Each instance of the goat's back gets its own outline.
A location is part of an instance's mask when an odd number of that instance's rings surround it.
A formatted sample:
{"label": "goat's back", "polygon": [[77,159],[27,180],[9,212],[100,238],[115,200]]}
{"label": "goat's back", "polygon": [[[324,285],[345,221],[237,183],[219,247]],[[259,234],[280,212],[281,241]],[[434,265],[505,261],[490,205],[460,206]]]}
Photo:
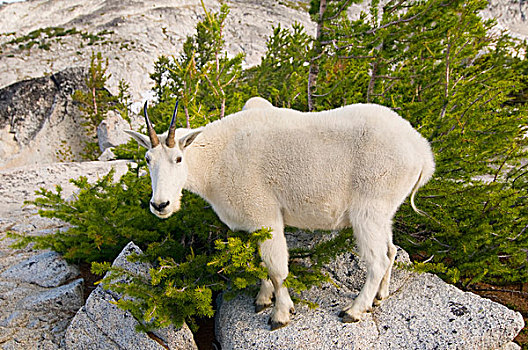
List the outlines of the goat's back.
{"label": "goat's back", "polygon": [[415,185],[421,172],[424,184],[433,172],[434,164],[429,144],[411,125],[389,109],[378,105],[360,104],[323,112],[303,113],[289,109],[271,108],[246,110],[227,117],[206,127],[201,136],[201,140],[216,139],[219,150],[213,171],[216,197],[234,210],[239,210],[254,205],[263,207],[250,210],[265,211],[270,205],[276,205],[282,212],[285,223],[295,227],[329,229],[348,226],[347,214],[354,207],[362,207],[366,201],[381,204],[387,212],[394,212]]}

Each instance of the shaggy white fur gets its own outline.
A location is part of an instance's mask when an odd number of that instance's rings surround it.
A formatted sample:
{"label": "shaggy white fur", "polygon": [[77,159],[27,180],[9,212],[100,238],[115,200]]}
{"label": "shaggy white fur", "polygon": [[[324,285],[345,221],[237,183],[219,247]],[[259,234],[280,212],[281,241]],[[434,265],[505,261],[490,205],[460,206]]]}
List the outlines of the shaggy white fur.
{"label": "shaggy white fur", "polygon": [[[177,129],[176,134],[180,147],[168,148],[165,143],[166,134],[160,136],[160,145],[148,151],[153,191],[151,211],[160,217],[168,217],[179,208],[182,188],[195,192],[209,202],[221,220],[233,230],[254,231],[264,227],[272,228],[272,238],[260,244],[261,257],[268,269],[270,281],[263,281],[255,303],[258,311],[271,304],[273,293],[276,299],[271,318],[272,329],[287,325],[293,305],[287,289],[281,285],[288,274],[288,251],[283,231],[285,225],[306,229],[321,229],[330,230],[352,227],[359,250],[368,267],[366,282],[357,298],[343,309],[342,315],[345,322],[359,321],[363,313],[388,296],[390,273],[396,250],[392,242],[392,218],[401,203],[411,193],[411,203],[414,209],[414,193],[430,179],[434,171],[434,159],[429,143],[405,120],[388,108],[372,104],[356,104],[324,112],[304,113],[290,109],[276,108],[263,98],[251,98],[242,111],[210,124],[199,130]],[[149,137],[133,132],[129,133],[146,147],[150,149]]]}

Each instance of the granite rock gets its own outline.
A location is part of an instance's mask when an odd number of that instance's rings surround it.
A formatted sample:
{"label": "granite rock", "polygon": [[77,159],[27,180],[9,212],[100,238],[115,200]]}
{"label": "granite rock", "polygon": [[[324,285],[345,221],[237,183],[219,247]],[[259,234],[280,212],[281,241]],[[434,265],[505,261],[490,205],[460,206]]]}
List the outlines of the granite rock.
{"label": "granite rock", "polygon": [[[258,314],[254,313],[253,298],[241,296],[229,301],[221,301],[216,318],[216,335],[223,350],[236,349],[432,349],[483,349],[516,348],[511,342],[524,325],[522,316],[500,304],[460,290],[431,274],[419,274],[394,267],[389,298],[364,316],[359,323],[342,323],[338,315],[343,306],[352,301],[358,294],[365,278],[365,267],[354,253],[347,253],[340,256],[326,267],[336,285],[328,283],[302,293],[299,297],[319,304],[315,310],[304,305],[296,304],[296,313],[286,327],[271,332],[267,322],[271,312],[270,308]],[[399,248],[397,258],[402,263],[409,261],[406,253]]]}
{"label": "granite rock", "polygon": [[127,142],[130,137],[122,130],[130,130],[130,124],[114,111],[109,111],[106,118],[101,122],[97,128],[97,135],[99,147],[102,152],[111,147],[114,147]]}
{"label": "granite rock", "polygon": [[81,160],[81,154],[89,138],[86,134],[82,125],[85,121],[77,105],[73,102],[72,95],[74,91],[86,89],[84,80],[86,72],[85,68],[68,68],[50,75],[20,81],[0,89],[0,169],[5,169],[13,167],[31,164],[44,164],[59,161],[68,161]]}
{"label": "granite rock", "polygon": [[56,287],[61,285],[67,281],[78,276],[79,272],[78,268],[69,264],[56,252],[50,251],[35,255],[18,264],[12,266],[0,274],[2,278],[20,282],[31,283],[44,287]]}
{"label": "granite rock", "polygon": [[68,284],[45,290],[39,293],[30,295],[19,302],[19,308],[29,310],[39,311],[57,309],[61,309],[76,310],[82,306],[83,302],[83,279],[80,278]]}
{"label": "granite rock", "polygon": [[[197,349],[192,333],[185,324],[179,329],[172,327],[165,328],[148,334],[136,331],[138,321],[128,312],[118,308],[115,303],[121,296],[113,292],[104,289],[99,285],[90,295],[85,304],[78,312],[67,329],[64,344],[66,349],[161,349]],[[131,242],[126,246],[115,260],[113,266],[122,267],[134,274],[145,275],[148,271],[149,266],[143,263],[136,262],[132,263],[126,259],[132,253],[140,254],[141,250]]]}
{"label": "granite rock", "polygon": [[5,281],[0,277],[0,349],[58,349],[67,327],[74,314],[84,302],[82,294],[82,278],[64,285],[52,288],[46,288],[30,283]]}

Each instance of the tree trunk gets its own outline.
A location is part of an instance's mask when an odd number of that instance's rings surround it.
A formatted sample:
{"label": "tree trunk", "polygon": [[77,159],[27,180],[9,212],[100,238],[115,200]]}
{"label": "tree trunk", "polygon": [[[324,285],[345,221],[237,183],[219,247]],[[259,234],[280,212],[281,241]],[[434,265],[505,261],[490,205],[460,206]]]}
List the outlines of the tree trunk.
{"label": "tree trunk", "polygon": [[321,38],[322,34],[323,23],[324,23],[323,19],[327,6],[327,0],[320,0],[319,17],[317,23],[317,28],[316,35],[313,48],[313,54],[311,58],[309,70],[307,89],[308,101],[308,111],[312,111],[314,108],[313,94],[315,90],[317,77],[319,72],[319,67],[317,61],[322,52]]}

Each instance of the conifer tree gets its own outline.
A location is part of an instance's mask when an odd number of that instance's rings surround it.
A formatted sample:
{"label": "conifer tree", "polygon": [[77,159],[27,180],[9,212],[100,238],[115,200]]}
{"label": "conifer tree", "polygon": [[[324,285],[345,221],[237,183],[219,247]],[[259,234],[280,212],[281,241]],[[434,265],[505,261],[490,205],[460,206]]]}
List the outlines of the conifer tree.
{"label": "conifer tree", "polygon": [[[183,110],[183,114],[180,118],[180,125],[187,127],[196,127],[204,125],[213,120],[220,119],[229,113],[239,110],[243,104],[242,99],[234,104],[236,92],[234,86],[242,72],[242,61],[245,56],[241,53],[229,59],[224,49],[225,42],[223,35],[225,21],[229,13],[228,6],[222,5],[218,13],[208,12],[202,2],[205,19],[197,24],[196,34],[188,37],[183,46],[183,51],[176,57],[160,57],[155,64],[155,71],[150,77],[156,82],[154,89],[160,102],[157,108],[164,113],[153,110],[153,122],[160,127],[165,127],[167,122],[165,117],[174,105],[175,98],[179,100]],[[163,120],[158,120],[157,115],[163,115]],[[228,96],[232,103],[226,104]]]}
{"label": "conifer tree", "polygon": [[305,83],[308,72],[310,47],[313,38],[306,34],[302,25],[296,23],[290,28],[283,28],[279,25],[274,28],[272,36],[268,39],[266,52],[259,66],[248,69],[244,72],[243,79],[239,85],[239,91],[243,91],[248,96],[260,96],[267,99],[276,106],[306,110],[307,94]]}
{"label": "conifer tree", "polygon": [[324,30],[319,39],[323,51],[318,64],[322,68],[317,80],[314,109],[326,109],[353,102],[374,102],[390,107],[398,112],[430,140],[436,157],[437,169],[433,180],[419,195],[418,202],[429,215],[423,218],[416,217],[405,204],[396,217],[396,240],[417,256],[458,269],[464,282],[470,284],[479,280],[521,282],[528,278],[525,250],[528,246],[527,221],[526,171],[519,161],[527,157],[526,139],[523,135],[526,125],[526,103],[513,103],[512,99],[522,87],[527,64],[516,52],[522,52],[521,47],[506,35],[493,29],[493,21],[483,21],[478,14],[488,3],[480,0],[443,2],[435,0],[389,2],[383,6],[377,1],[373,2],[369,13],[353,21],[347,18],[341,1],[336,1],[333,8],[343,9],[340,14],[333,12],[324,17]]}
{"label": "conifer tree", "polygon": [[90,141],[86,143],[83,156],[87,159],[94,160],[100,155],[96,132],[98,126],[106,117],[108,110],[116,110],[126,119],[128,119],[128,110],[130,103],[129,101],[130,97],[128,91],[129,87],[127,83],[121,80],[119,84],[119,96],[113,96],[106,88],[106,83],[111,76],[107,74],[108,64],[108,58],[105,60],[100,52],[92,53],[90,65],[87,76],[85,80],[87,90],[76,90],[73,95],[73,99],[79,106],[79,108],[87,120],[83,125],[88,136],[92,137],[94,141]]}

